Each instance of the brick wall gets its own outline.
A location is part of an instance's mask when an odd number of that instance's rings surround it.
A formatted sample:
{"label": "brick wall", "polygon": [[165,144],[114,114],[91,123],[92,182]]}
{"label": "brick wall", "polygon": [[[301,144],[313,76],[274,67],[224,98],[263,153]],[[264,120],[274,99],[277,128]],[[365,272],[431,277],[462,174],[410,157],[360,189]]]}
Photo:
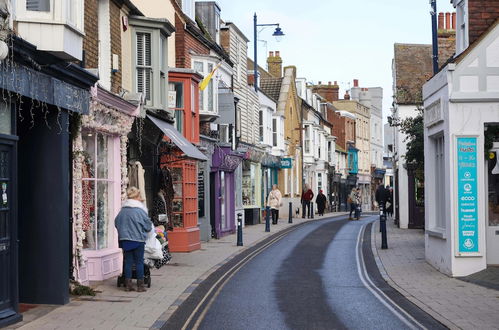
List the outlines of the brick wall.
{"label": "brick wall", "polygon": [[191,51],[195,53],[200,54],[209,55],[210,51],[207,47],[202,44],[189,33],[184,30],[184,26],[178,15],[175,15],[175,22],[176,34],[175,38],[176,60],[176,68],[191,68]]}
{"label": "brick wall", "polygon": [[438,32],[438,45],[439,67],[441,67],[455,54],[456,34],[456,30],[447,30],[449,31]]}
{"label": "brick wall", "polygon": [[337,138],[336,142],[339,146],[345,150],[346,150],[346,136],[345,117],[342,117],[337,114],[333,112],[329,113],[328,114],[328,121],[332,123],[333,125],[332,135],[336,136]]}
{"label": "brick wall", "polygon": [[121,6],[117,5],[114,1],[110,1],[110,8],[111,48],[111,54],[118,54],[119,64],[119,71],[112,74],[111,79],[111,91],[114,93],[119,93],[122,85],[122,67],[121,44],[121,27],[120,8]]}
{"label": "brick wall", "polygon": [[337,101],[339,98],[339,87],[336,81],[335,81],[333,85],[331,82],[328,82],[328,85],[324,85],[319,82],[319,84],[312,87],[313,92],[318,94],[325,98],[329,102]]}
{"label": "brick wall", "polygon": [[86,0],[84,3],[84,28],[85,36],[83,40],[83,49],[85,52],[85,68],[98,68],[98,43],[99,39],[98,28],[98,0]]}
{"label": "brick wall", "polygon": [[[225,29],[221,29],[220,34],[220,43],[221,47],[223,47],[226,52],[230,53],[231,49],[230,48],[230,32],[228,28],[223,28]],[[232,58],[231,59],[232,61]]]}
{"label": "brick wall", "polygon": [[468,0],[469,34],[469,43],[470,45],[479,38],[481,34],[485,32],[499,17],[499,0]]}
{"label": "brick wall", "polygon": [[269,52],[269,57],[267,58],[268,70],[268,71],[273,77],[280,78],[282,77],[282,64],[283,62],[279,51],[276,51],[274,57],[274,52],[270,51],[272,52]]}

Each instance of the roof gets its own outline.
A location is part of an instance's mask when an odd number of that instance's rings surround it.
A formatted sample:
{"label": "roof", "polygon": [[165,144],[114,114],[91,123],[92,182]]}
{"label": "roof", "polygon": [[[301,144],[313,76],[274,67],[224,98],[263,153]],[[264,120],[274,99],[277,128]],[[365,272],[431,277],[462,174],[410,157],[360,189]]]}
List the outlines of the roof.
{"label": "roof", "polygon": [[395,92],[395,102],[398,104],[422,104],[422,87],[425,82],[433,76],[432,57],[432,46],[424,44],[394,44],[394,66]]}
{"label": "roof", "polygon": [[[258,64],[259,77],[260,75],[261,79],[269,78],[273,78],[275,76],[272,76],[269,72],[264,69],[259,65]],[[247,58],[247,70],[249,71],[253,71],[254,69],[254,61],[249,58]]]}
{"label": "roof", "polygon": [[278,101],[279,99],[282,83],[283,78],[262,78],[260,83],[260,87],[263,92],[273,99]]}

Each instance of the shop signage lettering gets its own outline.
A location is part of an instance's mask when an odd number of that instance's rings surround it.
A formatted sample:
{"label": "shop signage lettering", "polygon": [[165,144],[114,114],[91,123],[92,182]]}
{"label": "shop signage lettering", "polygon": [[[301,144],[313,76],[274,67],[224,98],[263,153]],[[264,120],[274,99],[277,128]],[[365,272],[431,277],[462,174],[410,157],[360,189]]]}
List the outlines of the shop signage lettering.
{"label": "shop signage lettering", "polygon": [[281,158],[280,164],[280,168],[284,169],[288,169],[292,168],[292,158]]}
{"label": "shop signage lettering", "polygon": [[458,251],[460,253],[475,253],[479,252],[478,245],[478,209],[477,186],[477,137],[459,137],[457,140],[457,158],[458,164],[457,168],[458,194]]}

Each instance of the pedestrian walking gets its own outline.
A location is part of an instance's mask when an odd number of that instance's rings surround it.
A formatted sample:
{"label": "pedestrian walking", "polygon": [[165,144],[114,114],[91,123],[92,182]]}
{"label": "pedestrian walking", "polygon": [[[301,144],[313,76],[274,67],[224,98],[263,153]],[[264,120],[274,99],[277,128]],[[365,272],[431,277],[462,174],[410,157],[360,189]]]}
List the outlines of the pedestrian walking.
{"label": "pedestrian walking", "polygon": [[276,184],[273,184],[272,189],[269,194],[267,200],[267,204],[270,208],[272,219],[272,224],[276,225],[277,224],[278,224],[279,213],[279,209],[282,205],[282,195]]}
{"label": "pedestrian walking", "polygon": [[355,191],[354,195],[355,199],[355,216],[356,220],[360,220],[361,211],[362,211],[361,207],[362,203],[362,197],[360,188],[356,188]]}
{"label": "pedestrian walking", "polygon": [[319,192],[316,198],[317,209],[319,216],[323,216],[326,204],[326,196],[324,195],[322,190],[319,190]]}
{"label": "pedestrian walking", "polygon": [[301,196],[301,201],[303,210],[302,217],[303,218],[308,217],[306,218],[311,218],[312,214],[311,213],[311,201],[313,200],[314,194],[313,192],[308,185],[309,184],[306,184]]}
{"label": "pedestrian walking", "polygon": [[390,219],[393,215],[393,202],[394,204],[393,195],[393,188],[389,186],[385,187],[388,189],[388,199],[386,205],[386,211],[388,216],[390,216]]}
{"label": "pedestrian walking", "polygon": [[356,209],[356,201],[355,203],[356,197],[356,189],[354,186],[351,191],[348,197],[347,203],[348,203],[350,207],[349,220],[353,220],[352,215],[352,213],[354,213]]}
{"label": "pedestrian walking", "polygon": [[375,199],[381,211],[382,210],[385,214],[386,212],[386,208],[385,210],[386,204],[387,200],[388,202],[389,197],[389,193],[388,189],[385,188],[384,184],[380,184],[377,189],[375,195]]}
{"label": "pedestrian walking", "polygon": [[135,263],[137,282],[137,291],[142,292],[146,291],[144,284],[144,252],[145,242],[152,227],[152,223],[148,216],[147,209],[143,203],[144,200],[139,189],[135,187],[130,187],[127,191],[127,199],[124,203],[120,211],[115,220],[115,226],[118,232],[119,246],[124,250],[124,263],[125,291],[133,291],[132,280],[132,268]]}

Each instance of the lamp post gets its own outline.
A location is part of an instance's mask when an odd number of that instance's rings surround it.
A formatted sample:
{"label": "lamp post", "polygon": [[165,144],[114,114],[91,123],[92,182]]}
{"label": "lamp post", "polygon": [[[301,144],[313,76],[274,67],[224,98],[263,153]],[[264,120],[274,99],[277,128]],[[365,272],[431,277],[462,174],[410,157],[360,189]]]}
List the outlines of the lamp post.
{"label": "lamp post", "polygon": [[279,23],[269,24],[258,24],[257,21],[257,16],[255,12],[254,17],[254,87],[256,92],[258,92],[258,77],[257,44],[258,40],[257,35],[257,27],[262,26],[262,27],[269,26],[276,26],[276,28],[273,34],[272,35],[277,38],[275,39],[279,42],[284,35],[284,34],[279,26]]}

